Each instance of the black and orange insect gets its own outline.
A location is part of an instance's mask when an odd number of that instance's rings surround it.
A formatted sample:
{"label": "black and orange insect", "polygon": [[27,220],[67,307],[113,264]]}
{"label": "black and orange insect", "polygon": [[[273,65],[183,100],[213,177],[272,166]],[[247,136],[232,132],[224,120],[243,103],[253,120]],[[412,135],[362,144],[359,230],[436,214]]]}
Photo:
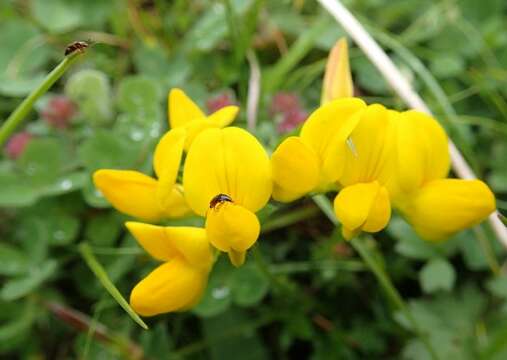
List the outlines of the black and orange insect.
{"label": "black and orange insect", "polygon": [[212,198],[212,199],[210,202],[210,209],[214,209],[219,205],[224,203],[225,202],[232,202],[232,198],[229,196],[225,194],[219,194]]}
{"label": "black and orange insect", "polygon": [[90,46],[89,42],[81,41],[77,41],[68,45],[65,50],[65,56],[66,56],[75,52],[75,51],[84,52],[86,48],[87,48]]}

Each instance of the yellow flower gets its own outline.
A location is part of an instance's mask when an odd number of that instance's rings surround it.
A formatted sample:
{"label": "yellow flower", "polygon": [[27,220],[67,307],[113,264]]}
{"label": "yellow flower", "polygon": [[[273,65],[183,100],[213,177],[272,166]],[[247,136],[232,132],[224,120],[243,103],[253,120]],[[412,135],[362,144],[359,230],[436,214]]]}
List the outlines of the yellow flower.
{"label": "yellow flower", "polygon": [[388,186],[395,206],[400,209],[403,214],[414,227],[421,237],[428,240],[443,240],[457,232],[475,225],[482,221],[495,210],[495,199],[493,194],[486,184],[478,180],[445,179],[449,170],[450,162],[447,137],[443,129],[432,117],[417,111],[407,111],[394,118],[396,125],[396,149],[394,152],[393,169],[397,172]]}
{"label": "yellow flower", "polygon": [[188,215],[189,209],[183,196],[182,187],[176,181],[181,159],[185,137],[185,129],[177,129],[168,132],[162,137],[157,146],[154,155],[153,164],[158,180],[136,171],[126,170],[102,169],[95,172],[93,178],[95,185],[109,202],[118,210],[134,217],[149,221],[157,221],[163,218],[173,218]]}
{"label": "yellow flower", "polygon": [[137,284],[131,292],[130,301],[132,308],[142,316],[153,316],[162,313],[187,310],[195,305],[200,299],[207,284],[209,274],[213,261],[212,251],[206,238],[206,232],[203,228],[187,227],[163,227],[135,222],[127,222],[126,225],[128,229],[142,247],[154,258],[164,262]]}
{"label": "yellow flower", "polygon": [[335,214],[342,224],[342,231],[345,238],[350,239],[361,231],[372,232],[377,232],[381,230],[388,224],[391,213],[390,195],[386,186],[393,174],[389,163],[392,152],[393,126],[392,117],[396,114],[377,104],[373,104],[355,114],[357,125],[351,133],[350,138],[354,144],[356,152],[342,151],[341,159],[343,170],[338,182],[342,188],[336,197],[334,202]]}
{"label": "yellow flower", "polygon": [[352,97],[353,95],[353,85],[349,62],[347,39],[342,38],[336,42],[329,55],[326,67],[323,83],[321,100],[321,104],[325,104],[333,100],[341,98]]}
{"label": "yellow flower", "polygon": [[[242,265],[246,252],[257,240],[260,230],[260,225],[255,213],[266,205],[271,195],[272,189],[271,171],[269,159],[264,149],[254,136],[242,129],[234,127],[229,127],[224,129],[209,129],[202,132],[194,141],[188,152],[184,167],[183,182],[186,200],[193,211],[202,216],[206,216],[206,230],[208,239],[214,247],[222,251],[227,252],[232,263],[236,266]],[[215,198],[220,195],[221,202]]]}
{"label": "yellow flower", "polygon": [[292,201],[312,191],[325,190],[335,185],[343,170],[343,157],[346,152],[350,152],[346,145],[346,141],[357,124],[358,118],[353,115],[367,106],[362,100],[355,98],[343,98],[328,103],[322,106],[312,113],[301,129],[300,135],[287,138],[279,145],[272,155],[271,159],[273,175],[273,198],[278,201],[287,202]]}
{"label": "yellow flower", "polygon": [[187,152],[190,145],[198,134],[202,131],[209,128],[222,128],[228,126],[235,118],[239,110],[237,106],[230,105],[222,108],[211,114],[207,117],[192,100],[180,89],[174,88],[169,92],[168,99],[168,114],[170,127],[173,129],[178,128],[184,128],[187,133],[184,147]]}

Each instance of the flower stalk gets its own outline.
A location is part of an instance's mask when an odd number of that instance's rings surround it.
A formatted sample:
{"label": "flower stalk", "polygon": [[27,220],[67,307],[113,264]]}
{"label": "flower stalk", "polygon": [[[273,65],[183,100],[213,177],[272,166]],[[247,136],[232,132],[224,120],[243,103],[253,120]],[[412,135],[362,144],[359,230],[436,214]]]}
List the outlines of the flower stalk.
{"label": "flower stalk", "polygon": [[[367,266],[374,275],[384,291],[389,300],[400,310],[410,323],[412,327],[425,346],[432,359],[439,359],[432,345],[425,334],[421,333],[420,328],[415,319],[410,312],[407,305],[398,291],[392,282],[388,274],[381,265],[376,260],[368,250],[361,238],[355,237],[349,241],[349,242],[362,259]],[[316,195],[312,197],[314,201],[330,221],[336,226],[340,225],[334,214],[331,203],[329,201],[324,195]]]}

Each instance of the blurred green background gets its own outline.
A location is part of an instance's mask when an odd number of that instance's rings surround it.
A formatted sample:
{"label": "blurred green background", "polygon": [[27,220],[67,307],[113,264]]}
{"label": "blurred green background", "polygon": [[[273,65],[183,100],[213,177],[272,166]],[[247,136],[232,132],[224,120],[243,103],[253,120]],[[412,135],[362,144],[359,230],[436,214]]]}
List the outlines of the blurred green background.
{"label": "blurred green background", "polygon": [[[246,101],[253,57],[260,63],[262,88],[255,134],[271,151],[286,133],[293,130],[318,105],[327,52],[344,32],[314,0],[151,1],[147,0],[0,0],[0,119],[4,119],[62,58],[66,44],[78,39],[96,42],[77,64],[37,103],[28,120],[0,154],[0,358],[41,359],[168,359],[426,359],[430,357],[404,317],[399,314],[359,258],[310,199],[267,208],[261,216],[265,221],[262,235],[244,267],[235,270],[222,258],[213,270],[204,300],[192,311],[147,319],[149,332],[137,326],[100,285],[79,254],[77,244],[86,241],[124,296],[155,264],[123,229],[124,216],[110,208],[91,183],[90,174],[98,168],[136,169],[151,173],[151,154],[159,136],[167,129],[166,96],[171,87],[181,87],[208,112],[231,102],[242,106],[236,126],[246,126]],[[507,3],[503,0],[349,0],[344,2],[382,45],[427,102],[475,170],[495,190],[500,211],[507,211]],[[394,216],[387,230],[368,243],[370,251],[383,263],[440,359],[507,359],[507,279],[505,275],[505,253],[486,224],[462,233],[442,244],[424,243],[401,218]],[[356,93],[369,102],[378,102],[401,110],[405,107],[362,53],[353,46],[350,51]],[[199,224],[197,218],[171,224]]]}

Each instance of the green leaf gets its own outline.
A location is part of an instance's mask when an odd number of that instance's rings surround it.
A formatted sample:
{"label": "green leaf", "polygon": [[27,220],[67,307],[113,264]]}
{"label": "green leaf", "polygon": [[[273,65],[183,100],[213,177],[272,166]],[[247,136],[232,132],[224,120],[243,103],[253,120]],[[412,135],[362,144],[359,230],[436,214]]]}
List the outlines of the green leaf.
{"label": "green leaf", "polygon": [[23,310],[18,312],[15,316],[11,318],[12,320],[7,322],[3,322],[0,326],[0,353],[6,352],[14,348],[23,343],[26,338],[30,333],[30,329],[35,318],[35,309],[33,304],[29,303],[24,306]]}
{"label": "green leaf", "polygon": [[215,264],[211,273],[210,276],[207,288],[200,302],[193,310],[193,312],[202,317],[211,317],[222,313],[230,307],[232,298],[231,294],[230,277],[233,270],[231,266],[227,260],[221,257]]}
{"label": "green leaf", "polygon": [[241,267],[232,273],[230,283],[232,294],[232,298],[235,303],[241,306],[251,306],[259,303],[266,294],[269,287],[269,280],[253,265],[246,264]]}
{"label": "green leaf", "polygon": [[49,260],[38,266],[31,267],[29,273],[25,276],[8,280],[0,290],[0,299],[7,301],[12,301],[20,298],[30,293],[47,280],[54,274],[57,268],[57,262],[53,260]]}
{"label": "green leaf", "polygon": [[29,263],[28,259],[25,254],[22,253],[20,249],[6,243],[0,243],[0,275],[18,275],[23,273],[27,271],[29,267]]}
{"label": "green leaf", "polygon": [[411,258],[424,260],[433,258],[439,255],[436,247],[420,238],[408,223],[398,217],[393,217],[390,222],[387,230],[389,234],[398,240],[395,246],[395,250],[402,255]]}
{"label": "green leaf", "polygon": [[139,147],[130,141],[118,136],[114,132],[103,129],[98,129],[92,137],[88,138],[80,147],[78,151],[78,156],[85,166],[90,172],[103,168],[110,168],[127,169],[136,168],[135,164],[138,157]]}
{"label": "green leaf", "polygon": [[31,2],[32,6],[32,14],[36,20],[52,33],[63,33],[74,29],[80,25],[81,21],[81,13],[74,8],[73,3],[65,0],[35,0]]}
{"label": "green leaf", "polygon": [[158,106],[161,98],[161,93],[159,85],[152,79],[142,76],[130,76],[124,78],[119,84],[117,97],[118,99],[118,106],[123,112],[138,114],[140,117],[145,111],[157,106]]}
{"label": "green leaf", "polygon": [[91,219],[88,223],[85,230],[85,238],[92,244],[98,246],[112,246],[117,239],[122,229],[122,223],[123,217],[119,216],[117,211],[111,211],[104,214],[99,214]]}
{"label": "green leaf", "polygon": [[17,162],[23,173],[34,186],[42,186],[56,180],[63,166],[65,150],[61,143],[58,140],[49,138],[45,138],[41,139],[35,139],[30,142],[20,157]]}
{"label": "green leaf", "polygon": [[13,173],[6,173],[0,172],[0,207],[20,207],[32,205],[37,201],[37,191],[32,185],[28,183],[26,177],[19,176]]}
{"label": "green leaf", "polygon": [[134,321],[144,329],[148,330],[148,327],[140,317],[135,312],[131,307],[112,282],[109,277],[102,265],[98,262],[91,249],[87,243],[83,243],[79,245],[79,251],[89,267],[103,286],[115,300],[127,313]]}
{"label": "green leaf", "polygon": [[112,114],[112,98],[110,85],[107,76],[100,71],[87,69],[88,70],[82,70],[72,75],[69,79],[65,87],[65,92],[72,100],[78,104],[80,112],[85,120],[92,124],[97,125],[102,124],[111,120]]}
{"label": "green leaf", "polygon": [[420,273],[420,281],[422,289],[426,293],[433,293],[440,290],[449,291],[453,288],[456,278],[455,270],[451,264],[446,260],[442,258],[436,258],[429,261],[422,269]]}

